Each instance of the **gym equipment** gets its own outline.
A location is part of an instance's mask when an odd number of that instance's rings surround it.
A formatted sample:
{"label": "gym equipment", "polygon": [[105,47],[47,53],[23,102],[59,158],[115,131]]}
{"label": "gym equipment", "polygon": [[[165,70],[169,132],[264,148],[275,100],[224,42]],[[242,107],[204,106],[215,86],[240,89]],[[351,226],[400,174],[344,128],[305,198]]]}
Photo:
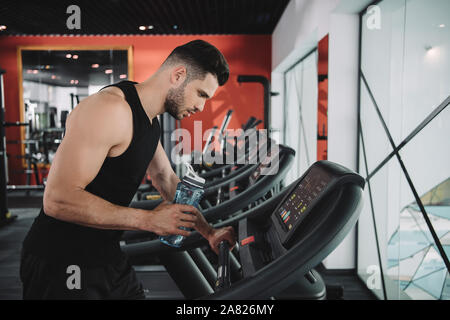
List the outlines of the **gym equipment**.
{"label": "gym equipment", "polygon": [[[224,164],[214,164],[209,167],[207,166],[202,168],[198,174],[205,179],[212,179],[216,177],[223,177],[230,173],[232,168],[239,167],[251,156],[251,154],[263,148],[270,148],[272,140],[266,136],[263,132],[258,131],[254,128],[249,128],[239,137],[234,137],[234,145],[226,144],[226,148],[234,150],[234,161],[227,164],[226,157],[226,149],[222,152],[224,159]],[[251,140],[255,140],[257,144],[257,147],[251,143]]]}
{"label": "gym equipment", "polygon": [[255,75],[238,75],[237,80],[238,83],[245,83],[254,82],[263,84],[264,94],[264,127],[267,131],[269,137],[271,132],[270,123],[271,123],[270,118],[270,112],[271,104],[270,102],[272,93],[270,87],[270,82],[265,76]]}
{"label": "gym equipment", "polygon": [[7,200],[7,187],[6,187],[8,178],[7,177],[7,170],[6,143],[5,135],[4,108],[4,91],[3,74],[6,72],[0,68],[0,227],[13,221],[17,216],[13,215],[9,212]]}
{"label": "gym equipment", "polygon": [[214,126],[211,130],[208,137],[202,152],[202,155],[206,154],[207,151],[215,136],[215,133],[218,127],[216,126]]}
{"label": "gym equipment", "polygon": [[[206,220],[212,223],[222,219],[225,219],[238,212],[243,211],[268,199],[278,192],[281,188],[281,184],[288,171],[292,165],[295,154],[293,149],[280,145],[277,162],[262,161],[253,169],[251,173],[246,173],[233,179],[214,186],[205,190],[204,198],[200,203],[200,209]],[[153,233],[141,231],[126,231],[122,237],[123,245],[133,242],[145,240],[152,240],[156,238]],[[155,200],[151,201],[136,201],[131,203],[130,207],[149,210],[153,209],[163,201],[161,200]],[[221,189],[229,189],[221,193],[221,201],[215,205],[210,204],[216,200]],[[276,161],[276,155],[268,155],[268,157],[273,157]],[[261,174],[262,170],[266,170],[265,175]]]}
{"label": "gym equipment", "polygon": [[[212,163],[205,163],[204,160],[205,155],[215,146],[212,143],[214,137],[220,145],[220,150],[224,150],[224,144],[225,136],[224,134],[227,128],[232,116],[233,110],[229,109],[227,112],[222,122],[217,139],[215,133],[217,129],[217,126],[214,126],[211,131],[201,154],[197,151],[194,150],[191,154],[191,162],[195,170],[199,172],[203,169],[207,169],[213,165]],[[211,150],[211,153],[214,153],[216,151]],[[198,164],[201,160],[202,164]]]}
{"label": "gym equipment", "polygon": [[[266,159],[250,167],[251,172],[248,170],[236,176],[232,179],[223,181],[205,189],[204,196],[199,206],[207,220],[211,222],[222,217],[223,211],[229,214],[246,207],[252,203],[261,199],[275,187],[282,182],[293,162],[295,154],[295,150],[279,144],[279,150],[278,155],[268,154]],[[161,203],[163,200],[137,201],[132,202],[131,207],[151,210]],[[223,189],[222,195],[223,199],[215,206],[211,204],[216,201],[218,191]],[[264,169],[267,171],[265,175],[260,175],[260,171]],[[275,172],[276,168],[279,171]],[[271,165],[268,169],[268,165]]]}
{"label": "gym equipment", "polygon": [[[179,249],[167,247],[153,242],[132,244],[122,247],[124,252],[132,258],[159,255],[167,271],[175,282],[185,298],[216,299],[267,299],[273,297],[280,299],[309,298],[324,299],[324,286],[319,274],[313,269],[337,247],[356,223],[362,208],[363,192],[365,181],[361,176],[342,166],[328,161],[319,161],[314,164],[296,181],[277,195],[257,207],[221,222],[214,226],[238,225],[239,243],[236,256],[233,252],[229,252],[227,261],[221,260],[222,267],[229,264],[230,281],[224,279],[215,291],[211,279],[217,279],[217,273],[211,272],[212,266],[211,262],[198,258],[205,256],[197,249],[208,244],[197,232],[186,238],[183,246]],[[226,256],[225,248],[221,248],[220,256]]]}
{"label": "gym equipment", "polygon": [[[246,153],[238,153],[243,155],[236,161],[228,165],[223,166],[223,168],[214,170],[217,175],[204,175],[200,174],[198,175],[206,180],[205,188],[210,190],[213,192],[207,192],[208,195],[226,185],[230,183],[233,179],[238,180],[246,178],[255,170],[260,162],[262,157],[267,154],[267,149],[270,149],[273,141],[268,141],[264,139],[258,146],[258,149],[254,148],[247,148]],[[158,200],[162,198],[157,191],[145,191],[145,189],[141,189],[137,200]]]}

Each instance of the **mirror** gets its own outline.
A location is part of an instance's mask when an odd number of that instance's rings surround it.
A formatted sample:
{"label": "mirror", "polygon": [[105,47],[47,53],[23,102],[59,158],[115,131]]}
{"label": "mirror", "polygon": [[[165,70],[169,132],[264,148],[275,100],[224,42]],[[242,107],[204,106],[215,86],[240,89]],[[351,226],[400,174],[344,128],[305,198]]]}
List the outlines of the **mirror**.
{"label": "mirror", "polygon": [[[133,80],[131,47],[99,48],[73,48],[22,47],[18,49],[19,67],[21,108],[20,112],[21,122],[21,141],[15,141],[22,145],[22,154],[17,156],[22,159],[25,174],[29,183],[29,175],[35,176],[36,184],[41,184],[41,177],[45,177],[57,149],[63,137],[66,118],[79,102],[89,95],[99,91],[102,87],[124,80]],[[42,172],[34,172],[38,169]]]}

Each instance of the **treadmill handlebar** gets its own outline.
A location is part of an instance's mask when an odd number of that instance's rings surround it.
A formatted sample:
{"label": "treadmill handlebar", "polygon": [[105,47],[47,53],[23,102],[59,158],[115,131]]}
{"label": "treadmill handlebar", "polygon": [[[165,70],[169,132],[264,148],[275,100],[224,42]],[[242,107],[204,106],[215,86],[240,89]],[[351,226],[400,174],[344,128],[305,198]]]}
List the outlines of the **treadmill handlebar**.
{"label": "treadmill handlebar", "polygon": [[218,261],[217,280],[215,286],[215,291],[217,292],[224,289],[231,287],[230,272],[230,258],[229,249],[230,249],[228,241],[222,241],[219,245],[219,256]]}

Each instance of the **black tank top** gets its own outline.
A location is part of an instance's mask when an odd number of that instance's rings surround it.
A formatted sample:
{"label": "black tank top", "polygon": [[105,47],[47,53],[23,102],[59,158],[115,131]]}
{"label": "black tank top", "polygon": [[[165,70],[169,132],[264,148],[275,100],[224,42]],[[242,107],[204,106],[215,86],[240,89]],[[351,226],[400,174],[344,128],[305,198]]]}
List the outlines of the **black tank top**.
{"label": "black tank top", "polygon": [[[150,122],[143,108],[133,82],[129,81],[123,81],[114,85],[122,90],[133,114],[133,135],[132,140],[126,151],[116,157],[107,157],[95,178],[86,186],[85,190],[114,204],[122,206],[128,206],[144,177],[148,166],[155,152],[160,136],[160,126],[156,117]],[[80,265],[106,265],[124,257],[120,249],[119,241],[123,231],[117,230],[107,230],[87,227],[55,219],[45,214],[42,207],[39,215],[35,220],[23,243],[23,249],[27,253],[61,263],[68,263]]]}

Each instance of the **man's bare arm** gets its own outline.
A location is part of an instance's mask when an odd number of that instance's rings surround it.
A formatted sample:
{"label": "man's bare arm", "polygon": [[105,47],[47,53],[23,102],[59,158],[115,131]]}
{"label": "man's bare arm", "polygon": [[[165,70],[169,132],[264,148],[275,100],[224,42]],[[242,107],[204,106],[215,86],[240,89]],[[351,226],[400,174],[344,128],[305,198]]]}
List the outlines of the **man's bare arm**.
{"label": "man's bare arm", "polygon": [[[171,202],[174,198],[177,185],[180,181],[174,172],[167,157],[165,152],[160,143],[159,143],[154,157],[149,166],[148,171],[152,179],[153,184],[165,200]],[[196,220],[194,229],[198,231],[204,238],[208,240],[211,247],[217,254],[220,241],[227,240],[233,247],[235,239],[234,230],[230,227],[218,229],[214,229],[206,220],[202,214],[197,210],[191,212],[196,216]],[[166,205],[167,203],[162,204]]]}
{"label": "man's bare arm", "polygon": [[179,234],[188,235],[189,233],[178,228],[182,226],[193,228],[196,219],[194,215],[189,215],[182,213],[193,210],[189,207],[175,206],[149,211],[118,206],[86,191],[85,187],[95,178],[107,156],[115,156],[126,149],[132,138],[132,113],[128,105],[123,105],[123,100],[109,93],[101,92],[82,101],[69,116],[67,123],[66,134],[55,156],[49,175],[44,195],[44,210],[46,214],[57,219],[91,227],[103,229],[142,230],[151,231],[161,235],[172,234]]}
{"label": "man's bare arm", "polygon": [[149,165],[147,171],[150,176],[152,180],[152,183],[159,192],[163,199],[167,201],[172,202],[175,196],[177,185],[181,181],[174,172],[172,168],[169,160],[160,142],[159,142],[153,158]]}

